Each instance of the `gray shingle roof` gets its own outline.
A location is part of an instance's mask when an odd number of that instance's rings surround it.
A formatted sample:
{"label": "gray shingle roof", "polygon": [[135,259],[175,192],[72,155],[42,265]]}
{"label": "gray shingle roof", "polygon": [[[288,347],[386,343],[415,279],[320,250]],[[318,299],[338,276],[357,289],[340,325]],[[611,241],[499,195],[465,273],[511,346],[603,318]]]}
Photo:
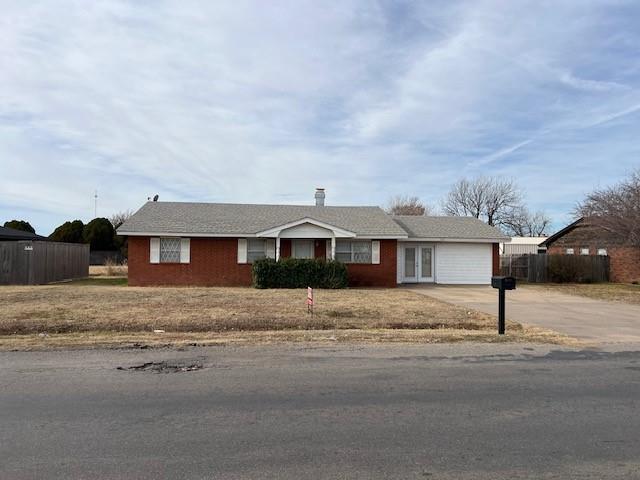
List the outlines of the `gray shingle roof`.
{"label": "gray shingle roof", "polygon": [[431,217],[419,216],[393,216],[392,218],[407,232],[410,238],[439,239],[466,239],[481,240],[498,239],[507,241],[511,238],[506,236],[496,228],[488,225],[482,221],[473,217],[457,217],[435,216]]}
{"label": "gray shingle roof", "polygon": [[6,227],[0,226],[0,240],[46,240],[46,238],[42,236],[33,233],[15,229]]}
{"label": "gray shingle roof", "polygon": [[242,204],[168,202],[148,202],[118,229],[119,234],[154,234],[169,233],[178,234],[231,235],[250,235],[306,218],[310,218],[354,233],[358,236],[375,237],[442,239],[504,240],[510,239],[497,229],[475,218],[467,217],[443,217],[389,216],[380,207],[370,206],[347,207],[343,206],[325,206]]}
{"label": "gray shingle roof", "polygon": [[299,220],[307,217],[354,233],[358,236],[380,236],[405,237],[406,233],[391,217],[378,207],[364,206],[352,207],[332,206],[270,205],[172,202],[148,202],[119,228],[118,232],[137,233],[179,233],[232,235],[253,234]]}

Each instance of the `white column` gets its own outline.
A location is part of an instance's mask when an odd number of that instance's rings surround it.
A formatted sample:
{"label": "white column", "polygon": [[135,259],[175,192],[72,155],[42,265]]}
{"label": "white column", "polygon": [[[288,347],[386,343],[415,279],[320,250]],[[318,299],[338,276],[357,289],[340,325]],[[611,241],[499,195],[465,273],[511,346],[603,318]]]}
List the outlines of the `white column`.
{"label": "white column", "polygon": [[331,239],[331,260],[334,260],[335,258],[336,245],[336,241],[335,236],[332,236]]}
{"label": "white column", "polygon": [[280,257],[280,238],[278,235],[276,238],[276,243],[275,260],[278,261],[279,261]]}

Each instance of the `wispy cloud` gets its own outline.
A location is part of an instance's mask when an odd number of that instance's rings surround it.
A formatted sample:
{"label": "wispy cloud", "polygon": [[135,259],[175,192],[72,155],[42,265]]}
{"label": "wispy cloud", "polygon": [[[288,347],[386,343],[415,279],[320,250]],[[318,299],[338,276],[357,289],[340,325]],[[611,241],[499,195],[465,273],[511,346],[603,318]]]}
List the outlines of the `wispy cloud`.
{"label": "wispy cloud", "polygon": [[640,111],[640,103],[621,110],[605,114],[604,114],[596,118],[592,119],[586,123],[585,127],[594,127],[599,126],[612,121]]}
{"label": "wispy cloud", "polygon": [[530,144],[534,140],[531,138],[499,150],[483,158],[470,162],[470,165],[477,167],[489,164],[509,155],[522,148]]}
{"label": "wispy cloud", "polygon": [[461,174],[509,175],[521,182],[534,209],[545,208],[562,218],[582,193],[595,185],[614,181],[638,163],[640,111],[639,7],[635,2],[541,3],[474,1],[423,3],[346,1],[328,5],[315,2],[212,2],[148,3],[117,1],[83,3],[46,0],[4,5],[0,25],[0,219],[31,217],[43,234],[67,218],[90,218],[94,188],[99,190],[99,215],[137,206],[156,192],[164,199],[265,202],[310,202],[314,185],[328,188],[328,203],[383,204],[392,193],[411,193],[435,203]]}

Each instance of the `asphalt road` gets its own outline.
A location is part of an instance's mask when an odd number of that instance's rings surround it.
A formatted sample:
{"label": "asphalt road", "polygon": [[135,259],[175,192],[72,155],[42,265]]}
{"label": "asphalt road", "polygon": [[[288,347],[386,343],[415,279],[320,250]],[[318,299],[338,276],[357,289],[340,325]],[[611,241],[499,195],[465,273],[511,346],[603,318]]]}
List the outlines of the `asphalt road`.
{"label": "asphalt road", "polygon": [[[549,351],[546,347],[509,345],[441,345],[423,346],[382,346],[199,348],[184,350],[145,350],[0,353],[0,479],[64,478],[219,479],[428,478],[432,479],[605,478],[640,478],[640,351],[609,352]],[[116,369],[164,359],[170,365],[202,364],[202,370],[170,373]]]}

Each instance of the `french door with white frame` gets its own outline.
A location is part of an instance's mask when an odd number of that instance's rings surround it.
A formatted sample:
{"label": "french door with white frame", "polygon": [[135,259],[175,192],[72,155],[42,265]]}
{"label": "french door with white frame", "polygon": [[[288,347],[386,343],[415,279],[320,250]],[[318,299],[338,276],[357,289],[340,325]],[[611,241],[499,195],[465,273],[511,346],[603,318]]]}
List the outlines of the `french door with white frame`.
{"label": "french door with white frame", "polygon": [[434,281],[434,249],[433,245],[410,244],[403,245],[403,257],[402,262],[403,272],[402,279],[403,283],[426,283]]}

